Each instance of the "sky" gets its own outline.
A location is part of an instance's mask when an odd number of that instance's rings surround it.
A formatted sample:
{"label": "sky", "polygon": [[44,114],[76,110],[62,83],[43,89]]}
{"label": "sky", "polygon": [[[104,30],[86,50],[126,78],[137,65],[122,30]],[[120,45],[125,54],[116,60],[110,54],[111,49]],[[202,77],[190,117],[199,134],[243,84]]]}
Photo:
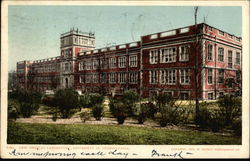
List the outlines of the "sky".
{"label": "sky", "polygon": [[[127,43],[135,41],[139,41],[141,36],[187,26],[194,24],[194,6],[47,6],[31,5],[27,6],[23,5],[13,5],[8,7],[8,34],[9,54],[8,71],[16,69],[16,62],[24,60],[36,60],[59,56],[60,54],[60,34],[68,31],[73,27],[85,32],[94,32],[96,39],[96,48],[100,48],[105,47],[110,44],[115,45]],[[242,36],[242,7],[232,6],[228,7],[200,6],[198,12],[197,22],[200,23],[204,22],[223,31],[228,32],[237,36]]]}

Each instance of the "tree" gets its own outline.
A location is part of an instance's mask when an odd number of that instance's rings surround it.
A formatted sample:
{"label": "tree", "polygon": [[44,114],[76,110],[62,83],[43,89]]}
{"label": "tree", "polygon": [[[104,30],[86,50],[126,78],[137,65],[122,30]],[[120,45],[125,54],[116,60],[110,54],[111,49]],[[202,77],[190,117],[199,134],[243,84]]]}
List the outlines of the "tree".
{"label": "tree", "polygon": [[14,100],[8,100],[8,119],[12,119],[16,120],[18,118],[20,114],[20,105],[18,101]]}
{"label": "tree", "polygon": [[72,89],[59,89],[55,94],[54,99],[58,108],[60,113],[61,113],[62,118],[70,118],[76,111],[76,110],[79,106],[79,104],[78,93]]}
{"label": "tree", "polygon": [[39,108],[39,104],[41,103],[42,94],[38,92],[26,91],[22,91],[18,90],[13,92],[9,95],[9,98],[17,100],[20,104],[20,110],[21,116],[22,114],[24,118],[28,118],[32,116],[31,115],[35,114]]}

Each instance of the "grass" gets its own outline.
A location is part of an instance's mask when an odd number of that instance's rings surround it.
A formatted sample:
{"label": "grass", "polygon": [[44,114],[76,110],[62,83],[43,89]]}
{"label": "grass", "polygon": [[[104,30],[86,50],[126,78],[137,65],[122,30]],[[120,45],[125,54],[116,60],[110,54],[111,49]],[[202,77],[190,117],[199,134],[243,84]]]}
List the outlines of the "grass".
{"label": "grass", "polygon": [[140,144],[157,145],[161,144],[168,145],[178,145],[182,144],[191,145],[202,145],[206,144],[215,145],[237,145],[241,144],[241,137],[225,136],[218,135],[211,133],[206,132],[190,131],[171,130],[163,129],[157,129],[137,127],[132,127],[121,125],[97,125],[75,124],[45,124],[25,123],[21,123],[9,122],[8,127],[8,134],[7,143],[10,144],[121,144],[121,145],[125,144],[136,145]]}

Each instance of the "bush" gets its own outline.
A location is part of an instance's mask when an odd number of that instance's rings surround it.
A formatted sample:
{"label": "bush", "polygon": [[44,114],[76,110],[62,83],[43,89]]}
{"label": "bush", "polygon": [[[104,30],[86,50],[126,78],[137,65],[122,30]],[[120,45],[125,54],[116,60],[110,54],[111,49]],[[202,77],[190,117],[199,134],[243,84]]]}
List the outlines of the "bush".
{"label": "bush", "polygon": [[123,124],[127,116],[127,107],[123,102],[119,102],[119,101],[114,104],[115,110],[114,108],[115,117],[117,118],[118,124]]}
{"label": "bush", "polygon": [[142,103],[139,109],[139,113],[137,119],[139,124],[143,124],[145,121],[147,117],[148,113],[148,104],[144,103],[143,105]]}
{"label": "bush", "polygon": [[8,119],[12,119],[16,120],[18,118],[20,114],[20,105],[18,101],[14,100],[8,100]]}
{"label": "bush", "polygon": [[156,101],[156,104],[158,108],[160,115],[158,122],[159,122],[160,126],[164,127],[168,124],[172,124],[176,125],[180,124],[184,124],[187,122],[188,118],[192,112],[192,110],[188,108],[181,107],[180,103],[179,105],[176,104],[176,100],[172,98],[172,96],[165,93],[162,94],[159,94],[159,95],[155,97]]}
{"label": "bush", "polygon": [[95,104],[92,109],[93,116],[94,116],[96,120],[101,120],[101,119],[103,115],[104,108],[102,104]]}
{"label": "bush", "polygon": [[63,119],[64,118],[70,118],[73,114],[77,112],[77,110],[76,110],[79,106],[78,93],[72,89],[60,89],[55,93],[54,98],[55,101],[59,111]]}
{"label": "bush", "polygon": [[142,103],[141,106],[138,106],[138,114],[137,119],[139,124],[143,124],[146,120],[148,118],[155,119],[155,114],[156,114],[158,110],[156,106],[151,102],[147,103]]}
{"label": "bush", "polygon": [[110,97],[109,100],[109,109],[112,115],[115,116],[116,116],[115,104],[119,101],[118,100],[114,98]]}
{"label": "bush", "polygon": [[47,106],[52,107],[56,107],[56,103],[53,96],[46,96],[42,99],[42,103]]}
{"label": "bush", "polygon": [[55,121],[58,119],[58,115],[59,111],[58,108],[54,107],[54,109],[53,107],[50,113],[52,114],[52,120]]}
{"label": "bush", "polygon": [[90,108],[94,106],[96,104],[102,104],[104,100],[104,96],[100,94],[96,93],[91,93],[93,94],[87,93],[83,94],[80,98],[80,105],[84,107],[85,108]]}
{"label": "bush", "polygon": [[79,115],[83,123],[84,123],[91,118],[91,114],[87,111],[84,111],[79,114]]}
{"label": "bush", "polygon": [[231,126],[233,122],[233,120],[237,119],[237,118],[241,117],[241,111],[242,101],[240,97],[236,97],[232,95],[225,95],[225,96],[221,98],[218,100],[219,108],[220,118],[221,116],[222,121],[225,125],[226,126]]}
{"label": "bush", "polygon": [[196,117],[197,121],[198,124],[200,128],[208,128],[212,130],[213,132],[217,132],[224,128],[225,126],[223,125],[225,125],[221,117],[221,113],[220,113],[219,109],[208,109],[208,104],[206,103],[201,103],[198,117]]}
{"label": "bush", "polygon": [[128,116],[134,116],[134,109],[136,105],[136,101],[137,103],[139,99],[139,95],[135,92],[130,90],[126,91],[125,91],[123,95],[121,100],[124,104],[125,106],[126,104],[127,112]]}
{"label": "bush", "polygon": [[208,128],[212,130],[213,132],[217,132],[225,128],[229,128],[233,129],[239,136],[241,133],[241,98],[230,95],[224,95],[226,96],[220,98],[218,101],[219,108],[217,109],[207,109],[207,103],[201,103],[200,106],[201,107],[198,115],[197,120],[198,125],[202,128]]}
{"label": "bush", "polygon": [[155,115],[158,111],[158,109],[155,104],[151,103],[153,102],[147,102],[149,103],[144,103],[147,107],[147,117],[153,119],[155,119]]}
{"label": "bush", "polygon": [[20,106],[20,112],[24,118],[29,118],[33,115],[38,111],[39,107],[37,104],[27,103],[22,102]]}
{"label": "bush", "polygon": [[17,90],[19,91],[15,91],[10,94],[9,97],[10,98],[17,100],[20,104],[20,113],[24,118],[28,118],[32,116],[31,115],[35,114],[39,108],[39,104],[41,103],[42,94],[38,92],[28,91],[23,91]]}
{"label": "bush", "polygon": [[240,118],[233,120],[232,125],[232,130],[233,130],[235,135],[240,136],[242,135],[242,121],[241,116]]}

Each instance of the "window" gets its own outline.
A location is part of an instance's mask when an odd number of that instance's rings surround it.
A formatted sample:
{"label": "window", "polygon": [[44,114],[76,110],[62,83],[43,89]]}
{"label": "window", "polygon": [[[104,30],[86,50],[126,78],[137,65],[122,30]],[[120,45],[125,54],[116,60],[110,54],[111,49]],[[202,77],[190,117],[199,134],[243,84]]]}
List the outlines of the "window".
{"label": "window", "polygon": [[180,99],[184,100],[188,100],[189,98],[189,92],[180,92]]}
{"label": "window", "polygon": [[208,98],[209,100],[213,100],[213,93],[208,93]]}
{"label": "window", "polygon": [[232,68],[233,64],[232,63],[232,51],[230,50],[228,50],[228,68]]}
{"label": "window", "polygon": [[80,83],[84,83],[84,75],[80,75]]}
{"label": "window", "polygon": [[208,69],[208,84],[212,84],[213,82],[213,69]]}
{"label": "window", "polygon": [[161,57],[160,61],[161,63],[165,63],[176,62],[176,48],[174,47],[170,47],[172,48],[167,48],[161,49]]}
{"label": "window", "polygon": [[107,83],[106,73],[101,73],[100,76],[100,82],[103,83]]}
{"label": "window", "polygon": [[160,34],[160,37],[164,37],[174,35],[176,34],[176,30],[171,30],[173,31],[167,31]]}
{"label": "window", "polygon": [[181,46],[179,49],[179,61],[188,61],[189,59],[189,47],[187,46]]}
{"label": "window", "polygon": [[180,33],[185,33],[189,31],[189,27],[184,28],[180,29]]}
{"label": "window", "polygon": [[137,55],[131,55],[133,56],[129,56],[129,66],[132,67],[137,67]]}
{"label": "window", "polygon": [[219,92],[219,97],[223,97],[224,96],[224,92]]}
{"label": "window", "polygon": [[86,84],[87,83],[91,83],[92,81],[92,74],[86,74],[85,79]]}
{"label": "window", "polygon": [[188,69],[181,69],[180,72],[180,83],[183,84],[189,84],[190,80],[189,71]]}
{"label": "window", "polygon": [[240,53],[238,52],[236,52],[236,59],[235,63],[239,65],[240,65]]}
{"label": "window", "polygon": [[213,45],[209,44],[208,45],[208,60],[213,60]]}
{"label": "window", "polygon": [[121,83],[126,83],[127,81],[126,73],[118,73],[118,82]]}
{"label": "window", "polygon": [[150,74],[150,84],[156,84],[157,82],[157,71],[156,70],[154,71],[150,71],[149,76]]}
{"label": "window", "polygon": [[164,91],[163,93],[170,96],[173,96],[173,91]]}
{"label": "window", "polygon": [[99,74],[93,74],[93,83],[98,83],[99,81]]}
{"label": "window", "polygon": [[234,79],[232,78],[228,78],[227,81],[227,85],[230,89],[231,88],[233,87]]}
{"label": "window", "polygon": [[65,63],[65,71],[68,71],[69,69],[69,63]]}
{"label": "window", "polygon": [[115,68],[116,66],[116,58],[114,57],[110,58],[109,59],[109,67],[111,68]]}
{"label": "window", "polygon": [[93,60],[93,69],[97,69],[99,65],[98,60],[94,59],[96,60]]}
{"label": "window", "polygon": [[241,83],[241,72],[240,71],[236,71],[236,81],[237,83]]}
{"label": "window", "polygon": [[150,39],[155,39],[159,36],[156,34],[152,34],[154,35],[150,35]]}
{"label": "window", "polygon": [[86,70],[91,70],[92,68],[92,61],[91,60],[87,60],[86,63]]}
{"label": "window", "polygon": [[115,79],[116,73],[110,73],[109,76],[109,82],[111,83],[115,83],[116,81],[116,77]]}
{"label": "window", "polygon": [[158,50],[151,50],[150,53],[150,64],[157,64],[158,62]]}
{"label": "window", "polygon": [[100,61],[100,65],[102,69],[107,69],[108,67],[108,58],[101,58]]}
{"label": "window", "polygon": [[138,75],[139,74],[135,72],[131,72],[130,74],[129,72],[129,82],[132,83],[137,83]]}
{"label": "window", "polygon": [[224,83],[224,70],[222,69],[219,70],[218,79],[218,83]]}
{"label": "window", "polygon": [[79,63],[79,71],[84,70],[85,66],[85,62],[83,61]]}
{"label": "window", "polygon": [[172,85],[176,83],[176,71],[175,69],[173,70],[161,70],[160,73],[160,82],[161,84],[165,84]]}
{"label": "window", "polygon": [[218,48],[218,61],[219,61],[223,62],[224,60],[224,48]]}
{"label": "window", "polygon": [[126,58],[124,55],[123,57],[119,57],[118,60],[118,66],[119,68],[123,68],[126,67]]}

